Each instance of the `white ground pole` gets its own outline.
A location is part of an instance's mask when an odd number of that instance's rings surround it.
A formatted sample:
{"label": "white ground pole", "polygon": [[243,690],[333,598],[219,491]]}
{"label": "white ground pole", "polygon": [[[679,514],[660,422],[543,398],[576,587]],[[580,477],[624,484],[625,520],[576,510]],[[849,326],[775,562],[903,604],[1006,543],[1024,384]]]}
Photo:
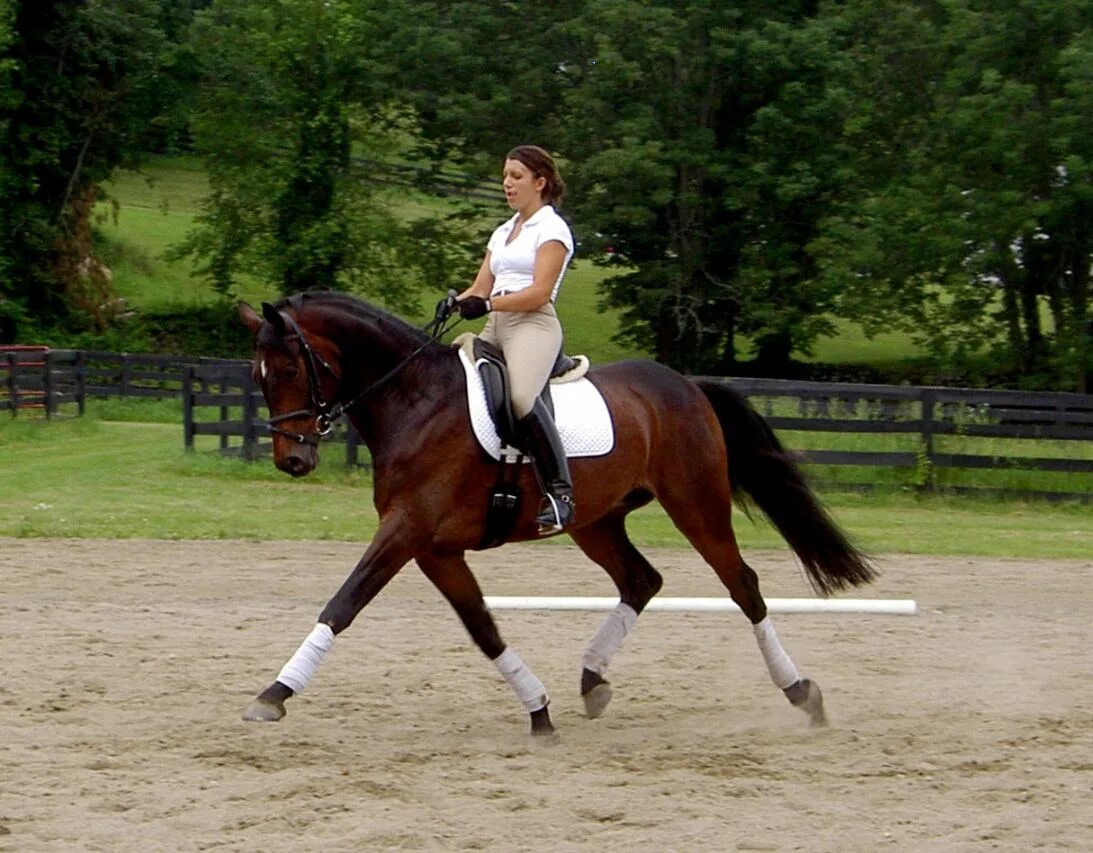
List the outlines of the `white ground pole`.
{"label": "white ground pole", "polygon": [[[765,600],[769,613],[809,613],[903,615],[911,616],[918,613],[917,602],[912,599],[831,599],[769,598]],[[497,610],[614,611],[620,599],[609,597],[516,596],[485,596],[487,607]],[[668,597],[651,599],[643,611],[684,612],[739,612],[737,605],[729,598],[707,598]]]}

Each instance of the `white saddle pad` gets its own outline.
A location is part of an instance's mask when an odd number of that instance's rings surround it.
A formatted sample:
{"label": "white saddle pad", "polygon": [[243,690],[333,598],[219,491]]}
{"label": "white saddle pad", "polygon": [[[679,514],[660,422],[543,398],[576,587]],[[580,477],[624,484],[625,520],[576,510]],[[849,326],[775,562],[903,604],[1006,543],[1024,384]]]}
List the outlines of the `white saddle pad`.
{"label": "white saddle pad", "polygon": [[[586,377],[577,380],[551,385],[551,394],[555,411],[555,421],[567,457],[588,457],[605,455],[614,448],[614,432],[609,410],[600,392]],[[501,459],[501,442],[487,408],[485,392],[479,375],[474,365],[464,351],[460,348],[459,355],[467,380],[469,414],[473,430],[480,445],[494,459]]]}

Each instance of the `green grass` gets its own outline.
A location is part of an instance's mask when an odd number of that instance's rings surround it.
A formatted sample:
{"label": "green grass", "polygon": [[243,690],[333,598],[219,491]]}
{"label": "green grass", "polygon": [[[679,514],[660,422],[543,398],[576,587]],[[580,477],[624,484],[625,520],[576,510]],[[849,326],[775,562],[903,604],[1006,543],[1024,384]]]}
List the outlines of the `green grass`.
{"label": "green grass", "polygon": [[[129,305],[139,310],[161,310],[174,306],[188,306],[214,303],[216,294],[206,280],[197,275],[191,262],[165,260],[168,250],[182,241],[193,227],[208,185],[197,162],[189,158],[157,158],[141,172],[119,172],[107,187],[119,206],[116,214],[106,205],[101,206],[101,230],[105,239],[104,260],[113,271],[115,288]],[[615,328],[611,313],[604,314],[598,307],[597,286],[607,272],[587,261],[578,261],[568,274],[559,306],[570,352],[588,353],[598,363],[648,355],[638,349],[620,346],[609,339]],[[410,217],[443,212],[451,206],[443,200],[401,191],[397,206],[401,214]],[[255,304],[278,297],[276,288],[253,280],[241,282],[239,297]],[[423,314],[414,319],[423,324],[430,317],[434,300],[423,295]],[[481,323],[466,325],[467,329],[478,329]]]}
{"label": "green grass", "polygon": [[200,210],[200,202],[208,190],[208,184],[196,161],[188,158],[157,158],[147,169],[140,172],[119,171],[105,189],[118,205],[104,204],[99,207],[99,229],[106,241],[102,257],[114,274],[113,282],[118,294],[134,307],[150,310],[176,305],[203,304],[212,300],[214,292],[195,274],[191,263],[165,260],[164,254],[190,231]]}
{"label": "green grass", "polygon": [[852,364],[880,366],[893,365],[925,355],[923,350],[912,342],[908,335],[901,333],[883,333],[868,339],[858,325],[837,318],[834,323],[838,331],[833,337],[819,339],[814,346],[812,354],[803,361],[833,364]]}
{"label": "green grass", "polygon": [[[201,452],[186,454],[179,424],[107,419],[140,417],[144,403],[113,409],[95,403],[88,417],[47,422],[23,418],[0,421],[0,452],[6,460],[0,487],[0,536],[35,537],[206,539],[230,538],[365,541],[373,535],[377,523],[368,477],[359,470],[346,470],[340,446],[324,447],[324,462],[312,476],[296,481],[276,471],[268,460],[250,464],[213,453],[214,438],[203,443]],[[829,492],[825,499],[836,520],[869,551],[1038,558],[1087,558],[1093,551],[1093,511],[1085,505],[918,496],[894,491],[865,495]],[[629,527],[636,542],[646,546],[687,547],[661,510],[652,506],[633,515]],[[734,523],[743,548],[784,548],[784,542],[766,523],[753,523],[738,512]],[[154,404],[152,417],[168,418],[167,404]]]}

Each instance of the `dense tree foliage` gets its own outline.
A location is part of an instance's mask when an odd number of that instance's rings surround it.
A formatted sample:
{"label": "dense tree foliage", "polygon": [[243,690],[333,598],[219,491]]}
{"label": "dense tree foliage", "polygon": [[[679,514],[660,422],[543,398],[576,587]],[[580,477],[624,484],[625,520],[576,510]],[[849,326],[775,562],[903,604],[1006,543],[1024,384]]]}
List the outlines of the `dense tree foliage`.
{"label": "dense tree foliage", "polygon": [[390,212],[391,163],[412,161],[420,188],[451,167],[491,179],[512,144],[537,141],[559,155],[571,187],[567,208],[584,256],[611,269],[602,299],[621,313],[620,335],[682,370],[783,372],[841,317],[873,330],[907,329],[948,365],[986,354],[1033,384],[1084,388],[1092,368],[1089,267],[1093,257],[1093,9],[1087,0],[791,0],[577,0],[531,3],[490,0],[202,0],[62,0],[40,3],[0,0],[0,316],[49,318],[103,312],[106,273],[94,263],[89,215],[99,181],[146,150],[185,140],[204,157],[213,187],[202,220],[186,246],[221,292],[231,294],[240,274],[258,275],[287,291],[332,286],[356,289],[408,309],[419,286],[438,290],[465,282],[482,242],[457,221],[403,220]]}
{"label": "dense tree foliage", "polygon": [[580,220],[588,220],[619,259],[634,266],[608,283],[608,303],[625,311],[624,336],[648,344],[658,358],[679,367],[699,371],[734,369],[739,334],[756,340],[760,360],[775,370],[785,365],[792,349],[806,350],[816,335],[829,330],[830,298],[813,284],[811,259],[804,250],[827,206],[837,165],[829,145],[833,114],[839,106],[826,87],[836,59],[813,21],[811,3],[743,3],[730,5],[708,2],[644,4],[639,17],[626,2],[591,4],[584,18],[573,23],[575,33],[590,34],[566,99],[568,136],[575,158]]}
{"label": "dense tree foliage", "polygon": [[248,0],[222,0],[195,18],[193,46],[202,59],[202,82],[190,122],[195,147],[207,164],[212,187],[200,225],[182,250],[204,260],[204,269],[220,292],[230,296],[241,271],[277,283],[284,293],[316,288],[358,289],[395,307],[416,308],[417,291],[426,278],[437,288],[466,280],[472,272],[460,243],[445,238],[458,224],[446,228],[428,216],[408,224],[391,213],[391,193],[374,167],[411,143],[417,132],[383,66],[385,18],[368,3],[351,0],[280,0],[259,6]]}
{"label": "dense tree foliage", "polygon": [[844,7],[842,51],[857,61],[855,116],[842,128],[848,164],[858,177],[857,192],[846,194],[811,250],[821,260],[825,277],[841,288],[840,312],[871,327],[908,329],[943,358],[957,358],[987,348],[1021,375],[1081,386],[1091,367],[1088,278],[1093,251],[1093,165],[1089,132],[1090,84],[1093,79],[1093,9],[1086,3],[1017,2],[991,3],[952,0],[939,11],[934,4],[858,3]]}
{"label": "dense tree foliage", "polygon": [[4,2],[0,17],[6,24],[0,31],[0,107],[0,312],[10,330],[19,320],[31,316],[39,323],[60,320],[75,312],[95,322],[104,322],[109,311],[109,272],[96,261],[92,248],[91,216],[101,183],[117,166],[133,164],[147,147],[168,105],[173,54],[164,29],[170,6],[153,0]]}
{"label": "dense tree foliage", "polygon": [[[792,353],[804,353],[837,315],[872,329],[906,328],[950,364],[986,350],[1033,381],[1080,384],[1089,369],[1089,146],[1090,32],[1090,6],[1084,2],[973,0],[765,4],[673,0],[576,2],[524,21],[523,58],[512,62],[514,40],[510,5],[462,0],[439,34],[428,24],[434,4],[407,2],[407,43],[426,45],[404,71],[426,132],[443,155],[503,152],[506,138],[539,139],[563,155],[572,180],[570,211],[585,250],[619,269],[605,288],[605,301],[623,312],[621,336],[648,346],[661,360],[689,370],[732,370],[746,338],[765,373],[783,372]],[[476,33],[498,69],[475,60]]]}

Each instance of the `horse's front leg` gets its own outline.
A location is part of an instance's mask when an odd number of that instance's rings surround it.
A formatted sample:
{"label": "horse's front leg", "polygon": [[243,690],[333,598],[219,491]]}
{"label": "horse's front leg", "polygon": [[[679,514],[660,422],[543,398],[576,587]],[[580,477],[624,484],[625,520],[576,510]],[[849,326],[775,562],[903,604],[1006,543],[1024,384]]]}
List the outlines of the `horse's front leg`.
{"label": "horse's front leg", "polygon": [[273,683],[259,694],[243,714],[243,720],[268,722],[280,720],[285,714],[284,701],[306,687],[334,642],[334,637],[348,627],[357,615],[410,559],[411,553],[404,530],[395,521],[381,526],[374,540],[345,582],[323,610],[315,627],[282,669]]}
{"label": "horse's front leg", "polygon": [[502,640],[476,580],[462,555],[440,555],[418,556],[417,561],[424,574],[429,578],[455,610],[473,640],[480,649],[494,664],[521,701],[530,715],[531,735],[549,736],[555,733],[548,711],[549,699],[544,685],[531,671],[517,653]]}

